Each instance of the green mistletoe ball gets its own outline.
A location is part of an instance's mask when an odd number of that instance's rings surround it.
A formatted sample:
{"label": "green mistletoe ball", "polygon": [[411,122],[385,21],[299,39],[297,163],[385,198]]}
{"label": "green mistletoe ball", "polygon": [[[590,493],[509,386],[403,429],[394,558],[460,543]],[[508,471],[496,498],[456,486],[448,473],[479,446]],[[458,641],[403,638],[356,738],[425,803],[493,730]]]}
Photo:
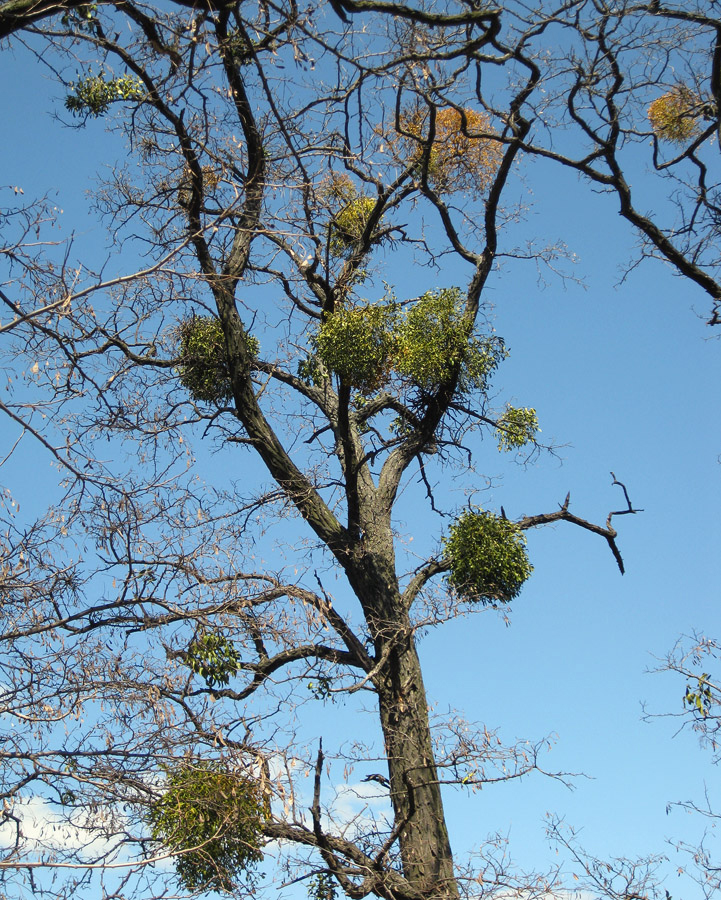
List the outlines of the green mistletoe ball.
{"label": "green mistletoe ball", "polygon": [[168,770],[165,793],[150,810],[149,819],[152,837],[175,854],[176,873],[183,886],[190,891],[233,891],[240,876],[248,876],[250,869],[262,859],[262,825],[266,811],[258,784],[246,776],[224,770],[219,762],[198,761]]}
{"label": "green mistletoe ball", "polygon": [[526,549],[525,537],[517,525],[504,518],[482,510],[465,510],[450,528],[448,537],[444,539],[444,557],[450,566],[449,583],[460,596],[467,600],[489,604],[507,603],[516,597],[533,570]]}
{"label": "green mistletoe ball", "polygon": [[[225,340],[220,321],[212,316],[192,316],[182,321],[177,328],[178,350],[180,361],[177,370],[180,382],[197,403],[222,405],[231,400],[233,393],[227,359]],[[245,335],[246,346],[251,356],[256,356],[260,345],[255,337]]]}

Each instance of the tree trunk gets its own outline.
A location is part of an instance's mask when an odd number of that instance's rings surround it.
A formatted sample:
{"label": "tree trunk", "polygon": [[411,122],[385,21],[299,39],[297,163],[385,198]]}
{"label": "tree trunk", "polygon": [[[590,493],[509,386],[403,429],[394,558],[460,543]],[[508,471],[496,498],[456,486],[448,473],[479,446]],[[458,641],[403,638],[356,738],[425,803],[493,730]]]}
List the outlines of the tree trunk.
{"label": "tree trunk", "polygon": [[419,896],[454,898],[459,895],[453,870],[453,860],[445,819],[439,782],[432,747],[427,703],[420,665],[413,638],[409,635],[402,646],[393,650],[379,701],[381,722],[384,734],[390,781],[390,789],[396,822],[404,823],[399,838],[404,874],[417,889]]}
{"label": "tree trunk", "polygon": [[402,604],[396,575],[391,533],[375,523],[375,529],[348,575],[352,585],[362,604],[374,644],[377,659],[388,658],[375,681],[379,699],[379,708],[389,772],[390,796],[394,811],[404,874],[417,892],[418,897],[458,898],[458,889],[454,874],[452,853],[445,821],[441,792],[433,751],[427,699],[410,619]]}

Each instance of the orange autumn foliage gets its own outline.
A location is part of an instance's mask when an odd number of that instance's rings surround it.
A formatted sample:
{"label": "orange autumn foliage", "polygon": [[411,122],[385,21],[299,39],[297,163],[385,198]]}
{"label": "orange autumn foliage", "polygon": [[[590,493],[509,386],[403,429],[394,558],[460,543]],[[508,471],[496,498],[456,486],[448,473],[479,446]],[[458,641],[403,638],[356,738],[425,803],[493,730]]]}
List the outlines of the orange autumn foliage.
{"label": "orange autumn foliage", "polygon": [[678,85],[652,102],[649,107],[647,113],[652,129],[658,138],[674,143],[684,143],[698,132],[699,104],[699,97],[685,85]]}
{"label": "orange autumn foliage", "polygon": [[432,117],[429,109],[419,107],[401,112],[398,130],[391,135],[385,135],[389,149],[396,162],[402,165],[416,164],[419,172],[424,172],[428,182],[434,189],[442,193],[460,191],[483,190],[489,185],[499,166],[503,152],[503,144],[496,139],[488,115],[471,109],[450,107],[436,110],[434,120],[435,132],[429,152],[428,147]]}

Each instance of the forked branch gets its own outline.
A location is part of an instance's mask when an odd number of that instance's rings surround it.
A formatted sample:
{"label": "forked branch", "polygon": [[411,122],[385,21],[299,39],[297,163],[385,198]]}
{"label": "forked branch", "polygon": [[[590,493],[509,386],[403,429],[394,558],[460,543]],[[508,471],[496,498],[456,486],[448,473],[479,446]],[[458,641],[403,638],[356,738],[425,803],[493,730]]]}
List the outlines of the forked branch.
{"label": "forked branch", "polygon": [[613,484],[618,485],[622,488],[627,505],[625,509],[610,512],[604,526],[598,525],[582,518],[570,512],[570,491],[567,495],[559,510],[555,512],[525,517],[517,522],[518,527],[524,530],[558,521],[567,521],[592,532],[605,538],[609,545],[621,573],[625,572],[624,562],[616,543],[617,531],[613,528],[611,522],[614,515],[633,514],[644,510],[633,508],[625,485],[617,480],[612,471]]}

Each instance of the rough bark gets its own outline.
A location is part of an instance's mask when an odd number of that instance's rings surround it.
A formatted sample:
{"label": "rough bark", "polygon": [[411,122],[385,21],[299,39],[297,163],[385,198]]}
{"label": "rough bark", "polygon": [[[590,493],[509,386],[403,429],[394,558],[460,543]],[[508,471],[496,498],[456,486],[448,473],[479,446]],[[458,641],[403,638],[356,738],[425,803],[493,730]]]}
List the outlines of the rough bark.
{"label": "rough bark", "polygon": [[394,811],[404,875],[420,896],[452,898],[459,895],[454,873],[452,853],[444,813],[440,785],[433,752],[427,698],[411,620],[403,604],[397,580],[392,537],[388,519],[369,496],[362,496],[363,533],[348,570],[349,581],[362,604],[375,649],[375,657],[384,663],[374,681],[378,696],[380,721],[383,732],[390,784],[390,796]]}

